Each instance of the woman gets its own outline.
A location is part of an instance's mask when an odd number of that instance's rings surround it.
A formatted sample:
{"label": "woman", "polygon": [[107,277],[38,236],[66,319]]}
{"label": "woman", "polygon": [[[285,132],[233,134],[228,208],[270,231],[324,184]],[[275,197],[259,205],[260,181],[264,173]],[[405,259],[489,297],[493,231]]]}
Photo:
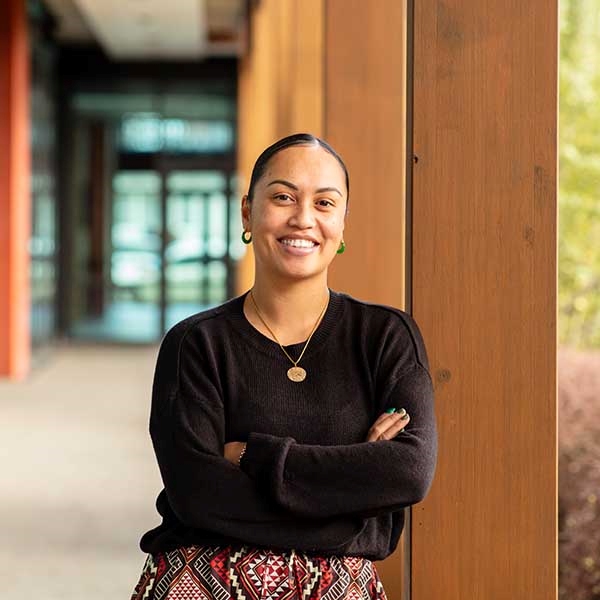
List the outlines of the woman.
{"label": "woman", "polygon": [[437,453],[437,435],[426,349],[415,321],[402,310],[366,303],[327,288],[327,272],[333,258],[344,250],[343,232],[348,207],[349,177],[342,159],[326,142],[307,134],[297,134],[278,141],[263,152],[254,166],[247,196],[242,199],[243,240],[254,245],[255,281],[250,291],[218,307],[189,317],[172,328],[162,341],[155,372],[150,423],[150,431],[164,485],[156,504],[164,522],[141,537],[140,548],[149,555],[132,599],[338,600],[387,598],[372,561],[384,558],[394,551],[404,523],[404,508],[423,499],[432,483]]}

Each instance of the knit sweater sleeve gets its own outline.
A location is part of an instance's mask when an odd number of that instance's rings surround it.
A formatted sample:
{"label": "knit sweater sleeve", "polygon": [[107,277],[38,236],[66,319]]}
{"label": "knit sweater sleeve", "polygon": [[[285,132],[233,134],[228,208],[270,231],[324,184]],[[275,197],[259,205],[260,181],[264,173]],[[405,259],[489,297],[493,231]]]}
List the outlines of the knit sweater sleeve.
{"label": "knit sweater sleeve", "polygon": [[398,510],[421,501],[429,491],[434,475],[437,457],[437,431],[434,410],[434,393],[424,346],[418,330],[413,321],[413,328],[419,347],[410,364],[397,376],[390,376],[384,383],[377,405],[384,409],[390,407],[405,408],[411,417],[405,430],[390,440],[331,446],[300,444],[290,437],[279,437],[263,433],[251,432],[241,464],[242,469],[267,490],[278,504],[287,510],[304,517],[330,517],[344,515],[368,517]]}
{"label": "knit sweater sleeve", "polygon": [[291,547],[296,539],[302,539],[305,547],[334,549],[345,544],[359,533],[364,524],[359,518],[343,518],[328,520],[315,517],[299,518],[266,496],[249,476],[223,457],[225,428],[223,404],[214,378],[194,344],[185,344],[185,330],[183,324],[172,329],[164,338],[160,348],[154,376],[150,422],[150,432],[168,501],[178,519],[185,525],[218,533],[251,543],[277,547]]}

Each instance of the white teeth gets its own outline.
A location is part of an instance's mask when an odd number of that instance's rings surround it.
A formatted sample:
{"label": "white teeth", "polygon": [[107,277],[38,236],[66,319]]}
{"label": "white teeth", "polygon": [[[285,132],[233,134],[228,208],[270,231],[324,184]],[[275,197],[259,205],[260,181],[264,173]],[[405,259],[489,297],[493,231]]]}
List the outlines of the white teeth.
{"label": "white teeth", "polygon": [[295,239],[282,239],[281,242],[286,245],[301,248],[310,248],[316,245],[315,243],[309,240]]}

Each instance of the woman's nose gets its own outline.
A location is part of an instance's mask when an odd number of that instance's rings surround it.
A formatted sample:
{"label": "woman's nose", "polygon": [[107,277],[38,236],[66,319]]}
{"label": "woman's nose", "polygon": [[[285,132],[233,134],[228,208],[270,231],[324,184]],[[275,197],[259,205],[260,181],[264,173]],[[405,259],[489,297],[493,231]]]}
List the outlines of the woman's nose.
{"label": "woman's nose", "polygon": [[312,204],[307,202],[308,203],[297,203],[293,212],[290,218],[290,225],[303,229],[313,227],[315,222],[314,210]]}

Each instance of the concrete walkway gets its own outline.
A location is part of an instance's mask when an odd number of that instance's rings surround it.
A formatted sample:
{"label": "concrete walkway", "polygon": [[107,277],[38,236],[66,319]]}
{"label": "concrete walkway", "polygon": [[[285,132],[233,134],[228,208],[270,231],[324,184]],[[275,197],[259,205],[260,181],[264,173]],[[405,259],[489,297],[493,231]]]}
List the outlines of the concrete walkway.
{"label": "concrete walkway", "polygon": [[154,507],[155,497],[162,487],[148,432],[151,384],[157,347],[65,346],[52,350],[25,383],[0,382],[0,457],[2,469],[0,481],[0,596],[5,600],[29,600],[33,598],[48,600],[129,600],[146,558],[137,545],[141,535],[160,521]]}

